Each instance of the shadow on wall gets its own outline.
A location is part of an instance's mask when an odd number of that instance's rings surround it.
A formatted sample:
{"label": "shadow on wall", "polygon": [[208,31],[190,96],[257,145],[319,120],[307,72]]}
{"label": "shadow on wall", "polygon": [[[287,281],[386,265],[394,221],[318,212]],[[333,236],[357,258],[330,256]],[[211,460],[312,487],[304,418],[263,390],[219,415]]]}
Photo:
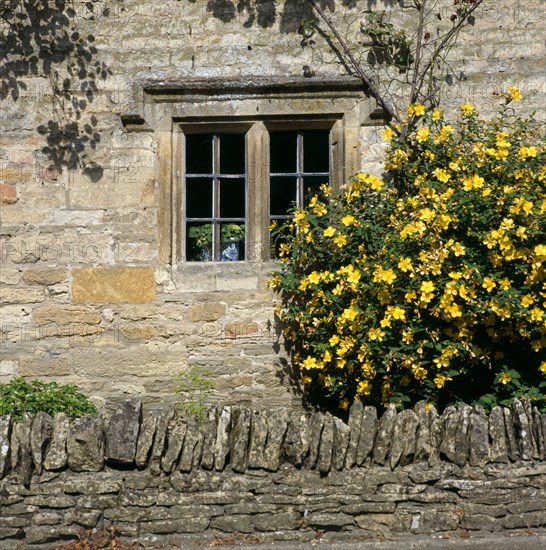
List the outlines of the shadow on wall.
{"label": "shadow on wall", "polygon": [[83,35],[78,32],[77,25],[79,19],[94,20],[99,5],[97,0],[91,0],[81,7],[82,13],[76,13],[73,2],[69,0],[3,0],[0,9],[0,100],[10,98],[15,102],[28,95],[26,78],[34,76],[45,76],[49,81],[53,107],[53,118],[37,128],[38,133],[45,137],[47,145],[42,152],[57,169],[83,167],[93,181],[98,181],[102,176],[102,169],[89,161],[86,152],[90,146],[93,150],[100,141],[96,117],[88,115],[85,111],[89,104],[95,99],[98,92],[97,82],[108,78],[111,72],[104,63],[96,59],[97,49],[93,44],[96,38],[90,34]]}
{"label": "shadow on wall", "polygon": [[[244,27],[251,27],[255,25],[265,28],[271,27],[280,19],[280,31],[284,33],[297,32],[300,26],[301,20],[318,21],[315,11],[308,0],[285,0],[281,2],[274,0],[208,0],[206,10],[219,20],[226,23],[238,18],[246,18],[243,24]],[[349,8],[360,7],[364,9],[373,9],[379,2],[383,7],[401,3],[401,0],[385,0],[381,2],[377,0],[317,0],[317,4],[322,8],[334,12],[337,5]],[[187,0],[194,3],[198,0]]]}

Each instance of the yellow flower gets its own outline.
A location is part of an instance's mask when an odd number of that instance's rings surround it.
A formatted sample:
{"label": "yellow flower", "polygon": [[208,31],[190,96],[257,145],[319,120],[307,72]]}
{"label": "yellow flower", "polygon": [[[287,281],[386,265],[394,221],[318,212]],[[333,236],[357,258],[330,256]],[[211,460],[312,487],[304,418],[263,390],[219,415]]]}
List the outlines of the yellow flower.
{"label": "yellow flower", "polygon": [[384,182],[377,177],[375,176],[369,176],[368,181],[372,190],[376,191],[380,191],[384,185]]}
{"label": "yellow flower", "polygon": [[435,122],[436,121],[441,117],[441,111],[436,109],[436,111],[435,109],[432,114],[432,118]]}
{"label": "yellow flower", "polygon": [[482,287],[486,289],[489,294],[494,288],[495,288],[496,284],[491,278],[487,277],[485,277],[483,282]]}
{"label": "yellow flower", "polygon": [[356,310],[351,306],[351,307],[344,309],[343,314],[342,312],[341,318],[344,320],[352,321],[357,317],[359,312]]}
{"label": "yellow flower", "polygon": [[305,212],[302,210],[297,210],[294,215],[294,220],[296,223],[297,224],[305,219]]}
{"label": "yellow flower", "polygon": [[389,285],[393,283],[396,278],[396,275],[391,268],[386,270],[380,267],[373,273],[373,278],[374,282],[381,282],[381,281],[385,282]]}
{"label": "yellow flower", "polygon": [[418,103],[413,106],[413,114],[416,116],[423,116],[425,113],[425,106],[419,103]]}
{"label": "yellow flower", "polygon": [[511,381],[511,375],[507,372],[502,372],[504,373],[499,373],[498,378],[498,382],[499,382],[504,385],[505,385]]}
{"label": "yellow flower", "polygon": [[337,345],[338,342],[339,344],[340,339],[338,335],[333,335],[329,340],[330,345],[333,346]]}
{"label": "yellow flower", "polygon": [[480,176],[476,174],[471,177],[462,179],[463,187],[463,191],[469,191],[473,189],[477,189],[483,187],[485,182],[484,178],[480,177]]}
{"label": "yellow flower", "polygon": [[445,384],[445,382],[451,380],[451,379],[452,378],[441,375],[437,375],[434,379],[434,382],[437,388],[443,388]]}
{"label": "yellow flower", "polygon": [[459,243],[455,243],[452,247],[452,249],[456,257],[467,254],[466,253],[466,250],[464,246],[463,246]]}
{"label": "yellow flower", "polygon": [[420,143],[421,143],[427,140],[430,134],[430,132],[429,128],[425,127],[423,127],[418,130],[416,134],[416,140]]}
{"label": "yellow flower", "polygon": [[538,153],[536,147],[533,146],[529,147],[521,147],[518,153],[518,158],[524,160],[529,157],[536,157]]}
{"label": "yellow flower", "polygon": [[398,263],[398,267],[401,271],[405,272],[412,271],[413,269],[411,261],[411,259],[406,257],[402,257]]}
{"label": "yellow flower", "polygon": [[388,306],[387,309],[387,313],[392,316],[393,319],[398,320],[405,320],[405,310],[398,306]]}
{"label": "yellow flower", "polygon": [[345,398],[340,401],[339,408],[345,410],[349,407],[349,403],[348,399]]}
{"label": "yellow flower", "polygon": [[309,275],[308,276],[308,281],[313,284],[317,284],[320,282],[321,278],[319,274],[315,271],[314,271]]}
{"label": "yellow flower", "polygon": [[475,111],[475,107],[470,103],[466,102],[468,103],[463,104],[460,108],[461,115],[466,116],[464,115],[469,115]]}
{"label": "yellow flower", "polygon": [[451,177],[451,176],[446,170],[438,168],[437,168],[431,173],[441,182],[448,182]]}
{"label": "yellow flower", "polygon": [[317,216],[321,217],[327,213],[327,210],[324,204],[322,203],[318,203],[314,206],[313,210]]}
{"label": "yellow flower", "polygon": [[340,234],[338,234],[338,236],[334,238],[334,243],[340,248],[341,248],[346,244],[347,240],[347,239],[346,235]]}
{"label": "yellow flower", "polygon": [[433,282],[431,281],[423,281],[421,284],[420,288],[421,292],[427,292],[425,293],[432,292],[435,288],[435,286]]}
{"label": "yellow flower", "polygon": [[530,316],[532,321],[540,321],[544,315],[544,311],[539,308],[540,307],[535,307],[531,312],[531,316]]}
{"label": "yellow flower", "polygon": [[390,141],[394,137],[394,133],[392,129],[390,128],[386,128],[383,132],[383,136],[386,141]]}
{"label": "yellow flower", "polygon": [[368,381],[360,381],[357,387],[357,394],[359,395],[363,395],[367,396],[370,395],[372,387],[371,383]]}
{"label": "yellow flower", "polygon": [[522,96],[521,92],[517,86],[511,86],[509,87],[508,88],[508,95],[510,100],[512,101],[519,102],[523,99],[523,94]]}
{"label": "yellow flower", "polygon": [[546,361],[543,361],[539,367],[539,371],[545,374],[546,374]]}
{"label": "yellow flower", "polygon": [[361,274],[358,270],[354,270],[348,275],[347,280],[350,284],[357,284],[361,278]]}
{"label": "yellow flower", "polygon": [[546,245],[541,244],[534,246],[534,253],[537,257],[537,258],[542,260],[546,259]]}
{"label": "yellow flower", "polygon": [[324,230],[323,235],[326,237],[331,237],[336,233],[336,229],[331,226]]}
{"label": "yellow flower", "polygon": [[308,356],[301,364],[300,363],[301,368],[309,370],[310,369],[317,368],[317,360],[309,355]]}
{"label": "yellow flower", "polygon": [[368,338],[370,341],[379,340],[377,341],[382,341],[385,334],[380,328],[370,328],[368,332]]}
{"label": "yellow flower", "polygon": [[354,223],[355,221],[355,220],[354,216],[350,215],[345,215],[341,220],[341,221],[344,225],[348,227]]}

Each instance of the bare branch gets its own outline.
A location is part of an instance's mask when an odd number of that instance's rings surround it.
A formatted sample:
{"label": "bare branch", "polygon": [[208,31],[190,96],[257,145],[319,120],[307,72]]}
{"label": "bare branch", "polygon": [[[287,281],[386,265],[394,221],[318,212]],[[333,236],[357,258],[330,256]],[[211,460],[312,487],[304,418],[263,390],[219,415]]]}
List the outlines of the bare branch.
{"label": "bare branch", "polygon": [[390,118],[400,122],[400,120],[394,108],[381,94],[377,89],[371,78],[369,77],[354,56],[346,42],[337,30],[330,17],[328,17],[315,0],[307,0],[312,6],[334,35],[339,43],[343,51],[349,60],[354,73],[361,79],[368,89],[370,94],[384,110]]}

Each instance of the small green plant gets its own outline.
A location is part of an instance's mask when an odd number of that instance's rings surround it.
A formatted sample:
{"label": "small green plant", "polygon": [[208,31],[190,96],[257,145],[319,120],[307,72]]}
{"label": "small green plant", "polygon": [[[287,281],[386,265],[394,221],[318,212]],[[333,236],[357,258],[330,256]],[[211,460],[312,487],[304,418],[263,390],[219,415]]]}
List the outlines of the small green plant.
{"label": "small green plant", "polygon": [[184,401],[178,402],[179,411],[197,419],[199,423],[203,423],[206,419],[206,411],[207,407],[206,402],[207,397],[211,395],[214,389],[214,383],[212,379],[213,374],[211,370],[203,367],[193,367],[188,370],[178,374],[176,385],[174,389],[174,393],[182,397]]}
{"label": "small green plant", "polygon": [[96,406],[72,384],[59,386],[55,381],[47,383],[36,379],[29,382],[22,377],[18,377],[5,384],[0,384],[0,416],[9,415],[13,416],[15,420],[22,420],[26,413],[34,415],[40,412],[45,412],[53,416],[62,412],[73,418],[89,415],[97,415]]}

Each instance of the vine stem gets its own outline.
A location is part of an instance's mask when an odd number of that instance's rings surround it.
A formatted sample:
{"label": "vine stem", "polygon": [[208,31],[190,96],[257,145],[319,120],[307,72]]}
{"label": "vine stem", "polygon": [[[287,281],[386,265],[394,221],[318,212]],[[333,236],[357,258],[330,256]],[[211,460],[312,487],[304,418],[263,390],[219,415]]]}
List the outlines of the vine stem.
{"label": "vine stem", "polygon": [[346,42],[340,34],[331,20],[317,3],[316,0],[307,0],[325,23],[334,35],[339,43],[343,51],[349,60],[355,73],[365,84],[370,94],[384,110],[390,119],[394,119],[397,123],[402,123],[394,108],[380,93],[374,84],[372,80],[366,73],[354,56]]}

